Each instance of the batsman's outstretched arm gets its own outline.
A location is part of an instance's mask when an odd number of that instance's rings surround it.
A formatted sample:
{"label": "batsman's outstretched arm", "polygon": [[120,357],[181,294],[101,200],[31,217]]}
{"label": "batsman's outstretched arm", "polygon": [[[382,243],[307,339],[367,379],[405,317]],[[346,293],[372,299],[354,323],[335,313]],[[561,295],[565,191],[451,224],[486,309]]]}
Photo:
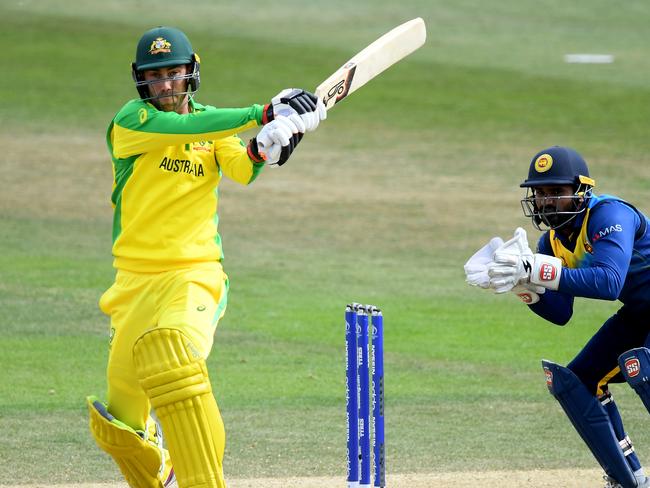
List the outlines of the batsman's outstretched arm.
{"label": "batsman's outstretched arm", "polygon": [[175,112],[164,112],[141,100],[132,100],[121,109],[110,124],[107,134],[107,143],[113,157],[121,159],[142,154],[172,145],[181,145],[204,140],[218,140],[261,125],[264,116],[262,104],[244,108],[218,108],[194,103],[195,111],[187,115],[181,115]]}

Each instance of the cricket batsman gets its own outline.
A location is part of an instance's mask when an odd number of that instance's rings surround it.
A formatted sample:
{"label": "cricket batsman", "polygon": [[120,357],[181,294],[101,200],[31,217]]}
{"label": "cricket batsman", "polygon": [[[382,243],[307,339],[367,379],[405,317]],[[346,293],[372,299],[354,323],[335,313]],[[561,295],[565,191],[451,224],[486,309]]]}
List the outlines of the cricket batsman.
{"label": "cricket batsman", "polygon": [[526,233],[521,227],[516,230],[513,238],[504,243],[497,236],[469,259],[465,266],[467,281],[473,285],[493,290],[497,294],[513,291],[535,314],[557,325],[565,325],[572,317],[574,297],[621,301],[622,307],[606,321],[572,361],[566,367],[546,360],[542,361],[548,388],[605,472],[606,488],[649,488],[650,480],[645,474],[609,389],[609,383],[629,382],[650,413],[650,248],[650,223],[645,215],[629,203],[615,196],[593,194],[595,183],[582,156],[571,148],[554,146],[538,152],[531,160],[527,178],[520,186],[528,190],[521,202],[525,216],[530,217],[534,226],[544,232],[539,239],[536,254],[529,248]]}
{"label": "cricket batsman", "polygon": [[[132,73],[139,98],[129,101],[118,111],[108,127],[106,139],[113,166],[113,252],[116,282],[100,297],[100,309],[110,317],[110,338],[107,371],[107,403],[91,396],[87,398],[91,433],[100,448],[112,456],[131,488],[157,488],[177,483],[179,487],[225,488],[222,464],[226,434],[206,367],[218,321],[225,314],[229,280],[222,267],[223,255],[217,225],[218,184],[223,176],[245,185],[252,183],[265,165],[283,166],[306,132],[315,130],[327,114],[321,101],[309,92],[296,89],[283,90],[269,104],[238,108],[219,108],[200,104],[193,98],[200,86],[200,61],[185,33],[173,27],[158,27],[145,32],[138,43]],[[246,144],[235,134],[262,125],[260,132]]]}

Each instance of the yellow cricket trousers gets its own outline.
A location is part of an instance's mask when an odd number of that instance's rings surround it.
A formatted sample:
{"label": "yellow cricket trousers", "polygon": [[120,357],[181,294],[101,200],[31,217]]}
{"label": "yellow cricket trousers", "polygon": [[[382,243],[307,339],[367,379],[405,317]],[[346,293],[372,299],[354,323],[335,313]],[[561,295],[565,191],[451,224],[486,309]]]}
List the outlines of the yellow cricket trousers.
{"label": "yellow cricket trousers", "polygon": [[122,270],[117,271],[114,284],[102,295],[99,303],[101,310],[111,317],[111,330],[107,373],[108,391],[107,395],[108,409],[112,415],[136,430],[143,430],[150,412],[150,403],[138,380],[133,359],[133,348],[136,341],[145,333],[155,328],[177,329],[190,338],[192,345],[197,348],[197,355],[206,360],[212,348],[214,334],[219,320],[225,313],[228,290],[228,279],[219,262],[208,262],[181,269],[157,273],[139,273]]}

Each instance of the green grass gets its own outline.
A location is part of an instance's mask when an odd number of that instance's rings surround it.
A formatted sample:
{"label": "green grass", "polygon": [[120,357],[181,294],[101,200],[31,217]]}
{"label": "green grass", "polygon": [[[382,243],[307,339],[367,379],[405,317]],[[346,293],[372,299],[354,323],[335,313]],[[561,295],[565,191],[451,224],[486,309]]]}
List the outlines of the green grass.
{"label": "green grass", "polygon": [[[465,286],[462,266],[466,258],[493,235],[508,236],[518,224],[528,228],[531,245],[538,235],[521,216],[518,184],[525,176],[530,156],[550,144],[573,145],[587,157],[600,191],[619,194],[647,211],[650,142],[647,137],[650,61],[647,43],[650,8],[643,2],[505,2],[489,7],[477,1],[333,2],[326,14],[321,4],[284,0],[272,10],[257,1],[229,6],[199,0],[191,10],[169,1],[151,2],[66,3],[66,7],[31,1],[1,6],[6,64],[19,67],[20,81],[9,86],[10,104],[0,104],[2,190],[0,194],[0,478],[4,483],[119,480],[113,463],[98,450],[87,432],[84,396],[104,393],[108,320],[97,308],[98,298],[113,280],[110,252],[110,165],[104,142],[105,126],[123,102],[135,94],[128,70],[137,37],[150,26],[171,22],[187,31],[203,62],[199,101],[227,107],[266,101],[285,86],[313,87],[368,42],[403,20],[422,15],[430,28],[426,46],[336,107],[316,133],[307,137],[285,168],[266,172],[248,189],[224,181],[220,190],[220,222],[231,285],[228,312],[220,324],[208,366],[227,429],[226,472],[233,477],[343,474],[345,465],[343,306],[353,300],[380,304],[386,316],[387,459],[390,472],[429,472],[441,470],[582,467],[596,465],[545,388],[540,358],[567,363],[617,305],[578,299],[573,322],[564,329],[545,323],[510,296],[496,296]],[[647,414],[628,387],[613,389],[642,460],[648,460]],[[608,66],[563,65],[562,54],[579,51],[615,53],[617,62]]]}

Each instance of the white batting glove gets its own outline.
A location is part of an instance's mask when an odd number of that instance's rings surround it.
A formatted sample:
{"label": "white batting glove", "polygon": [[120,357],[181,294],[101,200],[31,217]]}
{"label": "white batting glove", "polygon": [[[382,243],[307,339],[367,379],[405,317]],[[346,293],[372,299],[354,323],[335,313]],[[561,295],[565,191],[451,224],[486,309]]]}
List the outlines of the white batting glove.
{"label": "white batting glove", "polygon": [[557,290],[562,267],[561,262],[558,258],[541,254],[533,254],[528,244],[526,232],[523,228],[517,228],[512,239],[506,242],[494,252],[493,263],[488,265],[488,274],[490,278],[490,288],[494,289],[496,293],[504,293],[511,290],[519,284],[531,284],[529,290],[539,293],[545,288]]}
{"label": "white batting glove", "polygon": [[283,116],[288,117],[292,115],[296,115],[300,117],[304,124],[304,131],[310,132],[316,130],[321,120],[325,120],[327,116],[327,112],[325,106],[321,100],[311,93],[302,89],[289,88],[282,91],[273,98],[271,102],[274,119],[279,116]]}
{"label": "white batting glove", "polygon": [[323,102],[320,98],[317,98],[317,105],[316,109],[312,114],[313,121],[311,123],[309,131],[314,131],[318,126],[320,121],[327,119],[327,111],[325,106]]}
{"label": "white batting glove", "polygon": [[283,147],[293,147],[292,141],[295,135],[302,133],[296,123],[296,117],[288,117],[280,116],[264,126],[260,132],[256,135],[257,152],[262,159],[269,165],[276,166],[280,160]]}
{"label": "white batting glove", "polygon": [[466,280],[470,285],[488,289],[490,282],[488,271],[488,266],[492,261],[494,251],[503,245],[503,240],[499,237],[493,237],[488,244],[484,246],[471,256],[464,266],[464,270],[466,275]]}

